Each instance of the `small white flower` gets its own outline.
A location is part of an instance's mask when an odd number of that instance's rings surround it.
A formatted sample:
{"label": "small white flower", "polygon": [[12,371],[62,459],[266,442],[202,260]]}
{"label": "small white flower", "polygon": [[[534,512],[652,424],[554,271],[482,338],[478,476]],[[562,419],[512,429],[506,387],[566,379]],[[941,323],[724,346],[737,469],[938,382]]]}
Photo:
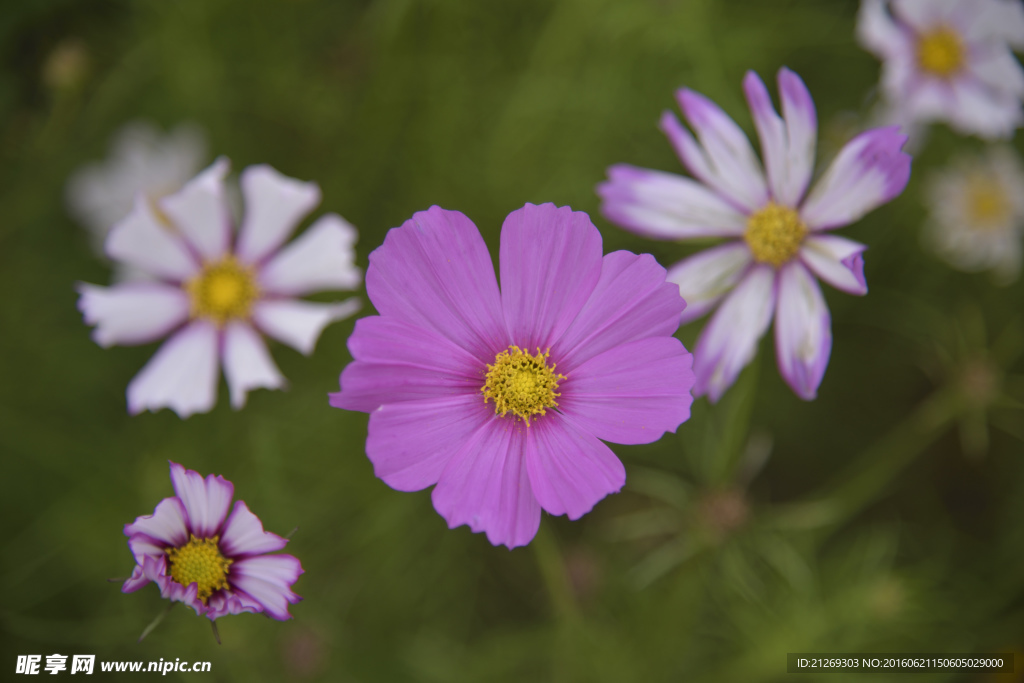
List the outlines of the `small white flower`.
{"label": "small white flower", "polygon": [[149,122],[132,122],[121,128],[114,138],[109,156],[106,160],[89,164],[76,171],[69,179],[66,190],[66,200],[69,212],[90,231],[96,250],[102,254],[104,241],[111,228],[131,212],[136,196],[140,193],[152,201],[175,192],[200,171],[208,159],[203,132],[194,125],[182,124],[166,135]]}
{"label": "small white flower", "polygon": [[1024,46],[1024,8],[1018,0],[862,0],[857,29],[859,42],[884,61],[881,84],[893,112],[903,123],[945,121],[958,132],[987,138],[1010,137],[1024,119],[1020,102],[1024,92],[1024,72],[1009,48]]}
{"label": "small white flower", "polygon": [[989,149],[984,156],[961,157],[948,168],[933,175],[926,186],[926,197],[931,211],[922,236],[926,243],[955,268],[971,272],[991,269],[997,282],[1008,283],[1017,278],[1020,269],[1022,227],[1024,223],[1024,168],[1015,152],[1008,147],[1000,146]]}
{"label": "small white flower", "polygon": [[300,222],[321,200],[318,185],[288,178],[266,165],[247,167],[239,179],[246,210],[235,240],[224,185],[229,163],[221,158],[175,193],[153,201],[139,195],[131,213],[112,228],[105,244],[109,258],[145,272],[153,281],[123,283],[109,288],[80,283],[79,307],[87,324],[96,325],[92,338],[101,346],[141,344],[171,335],[127,388],[128,409],[132,413],[169,407],[182,417],[211,410],[216,400],[219,366],[222,361],[234,408],[242,408],[248,391],[257,388],[281,388],[285,382],[257,330],[309,355],[325,325],[353,314],[361,305],[356,297],[335,304],[303,302],[294,297],[326,289],[354,289],[361,283],[361,271],[353,265],[356,230],[337,214],[325,214],[292,243],[281,247]]}

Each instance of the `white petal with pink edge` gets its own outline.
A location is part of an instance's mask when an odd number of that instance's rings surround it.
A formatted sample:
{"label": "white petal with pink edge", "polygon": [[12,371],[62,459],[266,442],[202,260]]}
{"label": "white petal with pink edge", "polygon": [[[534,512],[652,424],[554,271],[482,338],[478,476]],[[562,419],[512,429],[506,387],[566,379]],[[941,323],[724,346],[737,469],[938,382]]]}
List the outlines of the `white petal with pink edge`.
{"label": "white petal with pink edge", "polygon": [[749,249],[744,242],[736,241],[702,251],[672,266],[668,271],[667,280],[679,286],[680,294],[686,302],[686,307],[681,314],[681,324],[686,324],[702,316],[712,309],[740,280],[753,259]]}
{"label": "white petal with pink edge", "polygon": [[201,539],[210,538],[217,534],[225,521],[234,491],[233,484],[219,475],[210,474],[205,479],[196,471],[188,470],[179,464],[171,462],[170,467],[170,476],[176,494],[181,500],[187,513],[192,534]]}
{"label": "white petal with pink edge", "polygon": [[362,278],[361,270],[354,265],[355,252],[353,246],[357,239],[357,230],[337,214],[327,214],[316,221],[308,230],[270,259],[259,274],[259,285],[265,291],[276,295],[297,296],[324,290],[350,290],[358,287]]}
{"label": "white petal with pink edge", "polygon": [[231,217],[224,191],[224,179],[230,167],[229,161],[222,157],[184,186],[181,190],[158,201],[159,206],[189,243],[205,261],[216,260],[223,256],[230,246],[231,234]]}
{"label": "white petal with pink edge", "polygon": [[855,241],[829,234],[820,234],[808,236],[800,250],[800,257],[804,264],[820,278],[834,287],[850,294],[863,295],[867,293],[867,286],[863,271],[864,266],[862,254],[868,247]]}
{"label": "white petal with pink edge", "polygon": [[906,49],[904,45],[909,39],[908,35],[900,29],[886,9],[886,0],[862,0],[857,18],[856,35],[861,44],[870,51],[881,57],[890,58]]}
{"label": "white petal with pink edge", "polygon": [[273,552],[283,549],[287,545],[287,540],[275,534],[264,530],[261,520],[251,512],[243,501],[239,500],[235,502],[233,509],[224,525],[220,541],[220,548],[227,557],[234,558],[245,555],[252,555]]}
{"label": "white petal with pink edge", "polygon": [[278,389],[284,387],[286,382],[270,355],[262,339],[248,323],[233,321],[224,329],[223,352],[224,371],[230,391],[232,407],[239,409],[245,405],[247,393],[256,388]]}
{"label": "white petal with pink edge", "polygon": [[321,333],[328,324],[351,316],[361,308],[362,303],[360,299],[354,297],[339,303],[317,303],[287,299],[259,301],[253,308],[252,318],[257,327],[265,333],[307,355],[312,352]]}
{"label": "white petal with pink edge", "polygon": [[[152,515],[138,517],[133,523],[125,525],[124,533],[129,536],[142,535],[165,546],[181,546],[188,542],[189,536],[186,511],[178,498],[172,497],[163,499],[156,507]],[[149,546],[140,545],[136,554],[136,559],[141,562],[140,555],[145,554]],[[160,551],[154,554],[160,554],[162,550],[159,545],[155,545]]]}
{"label": "white petal with pink edge", "polygon": [[299,222],[321,201],[320,189],[315,183],[300,181],[283,175],[268,165],[259,165],[246,168],[241,175],[240,181],[245,207],[236,251],[240,259],[249,264],[263,260],[281,245],[294,232]]}
{"label": "white petal with pink edge", "polygon": [[292,618],[287,607],[301,600],[290,588],[304,571],[298,559],[290,555],[281,555],[262,555],[239,560],[232,564],[230,582],[260,603],[268,615],[277,620],[286,620]]}
{"label": "white petal with pink edge", "polygon": [[148,274],[174,281],[184,281],[199,271],[199,265],[187,246],[174,230],[163,223],[154,213],[147,199],[140,194],[131,213],[112,228],[105,243],[105,251],[111,259],[125,263]]}
{"label": "white petal with pink edge", "polygon": [[209,411],[215,405],[218,374],[218,331],[212,323],[205,321],[195,321],[166,341],[148,363],[133,379],[128,386],[127,395],[129,412],[135,414],[147,410],[156,411],[165,407],[173,410],[183,419],[194,413]]}
{"label": "white petal with pink edge", "polygon": [[832,341],[829,311],[816,281],[800,262],[791,262],[779,270],[779,287],[775,321],[775,339],[777,360],[780,372],[785,380],[797,395],[804,400],[814,400],[828,364]]}
{"label": "white petal with pink edge", "polygon": [[147,282],[120,285],[108,288],[82,283],[77,286],[80,295],[78,306],[87,324],[96,326],[91,337],[101,346],[144,344],[163,337],[188,318],[190,301],[181,287]]}

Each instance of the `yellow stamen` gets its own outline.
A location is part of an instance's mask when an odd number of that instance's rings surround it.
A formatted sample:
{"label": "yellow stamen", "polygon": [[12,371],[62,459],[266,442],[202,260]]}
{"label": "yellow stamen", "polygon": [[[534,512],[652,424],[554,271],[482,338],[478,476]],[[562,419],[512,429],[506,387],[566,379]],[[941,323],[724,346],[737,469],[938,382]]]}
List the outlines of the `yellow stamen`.
{"label": "yellow stamen", "polygon": [[966,51],[962,39],[958,33],[949,27],[942,26],[920,37],[917,44],[917,58],[920,68],[941,78],[948,78],[962,69],[965,62]]}
{"label": "yellow stamen", "polygon": [[228,588],[227,578],[228,568],[234,561],[223,557],[218,546],[219,536],[200,540],[191,534],[189,543],[180,547],[166,549],[171,577],[174,581],[186,587],[193,583],[197,584],[199,598],[205,603],[214,591]]}
{"label": "yellow stamen", "polygon": [[531,416],[546,415],[546,409],[558,406],[555,398],[561,395],[557,392],[559,380],[566,380],[565,376],[555,372],[556,364],[548,362],[549,353],[538,348],[536,355],[531,355],[517,346],[512,345],[497,354],[493,365],[487,365],[488,370],[482,391],[485,404],[489,399],[495,402],[495,413],[503,417],[509,412],[525,421],[528,427]]}
{"label": "yellow stamen", "polygon": [[744,237],[756,261],[779,267],[795,256],[807,233],[807,229],[794,209],[769,202],[767,205],[755,212],[749,217]]}
{"label": "yellow stamen", "polygon": [[976,177],[968,181],[966,192],[966,209],[971,227],[984,230],[998,227],[1005,224],[1009,220],[1011,213],[1011,204],[1003,187],[994,179],[987,177]]}
{"label": "yellow stamen", "polygon": [[221,260],[205,264],[200,273],[186,283],[185,288],[191,299],[191,309],[193,317],[201,317],[211,319],[221,326],[230,319],[248,317],[253,304],[260,295],[253,269],[240,263],[231,254]]}

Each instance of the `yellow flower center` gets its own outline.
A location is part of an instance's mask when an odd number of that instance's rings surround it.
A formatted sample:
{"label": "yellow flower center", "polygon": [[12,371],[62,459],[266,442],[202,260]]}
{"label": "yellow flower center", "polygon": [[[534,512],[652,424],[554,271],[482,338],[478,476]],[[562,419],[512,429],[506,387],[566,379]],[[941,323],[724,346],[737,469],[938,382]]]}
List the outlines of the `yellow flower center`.
{"label": "yellow flower center", "polygon": [[962,39],[958,33],[950,28],[943,26],[921,36],[918,41],[917,48],[917,58],[920,68],[941,78],[947,78],[959,71],[964,66],[966,51]]}
{"label": "yellow flower center", "polygon": [[769,202],[767,205],[750,215],[744,237],[756,261],[779,267],[795,256],[808,231],[794,209]]}
{"label": "yellow flower center", "polygon": [[531,416],[546,414],[546,409],[558,406],[555,398],[561,395],[557,392],[559,380],[566,380],[565,376],[555,372],[556,365],[548,362],[549,353],[538,348],[536,355],[531,355],[517,346],[512,345],[497,354],[493,365],[489,364],[484,385],[481,389],[485,401],[494,400],[495,412],[503,417],[510,412],[526,421],[528,427]]}
{"label": "yellow flower center", "polygon": [[966,194],[966,210],[972,227],[983,230],[1000,226],[1009,220],[1011,212],[1011,205],[1006,193],[999,183],[990,178],[973,178],[968,184]]}
{"label": "yellow flower center", "polygon": [[226,577],[233,560],[227,559],[220,553],[218,545],[219,536],[200,540],[191,534],[190,540],[185,546],[166,549],[172,580],[186,587],[196,582],[198,589],[198,597],[205,603],[214,591],[228,587]]}
{"label": "yellow flower center", "polygon": [[214,320],[217,324],[222,325],[229,319],[247,317],[259,293],[253,269],[238,262],[234,256],[230,255],[221,260],[206,264],[200,273],[186,283],[185,288],[191,300],[191,309],[193,317],[202,317]]}

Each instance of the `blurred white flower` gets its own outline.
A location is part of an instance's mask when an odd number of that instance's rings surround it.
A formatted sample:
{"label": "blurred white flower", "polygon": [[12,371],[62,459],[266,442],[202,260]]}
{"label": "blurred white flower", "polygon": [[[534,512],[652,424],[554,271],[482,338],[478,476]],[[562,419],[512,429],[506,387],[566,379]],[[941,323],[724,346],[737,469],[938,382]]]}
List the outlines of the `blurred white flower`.
{"label": "blurred white flower", "polygon": [[935,173],[926,184],[926,196],[930,211],[923,235],[925,242],[954,267],[967,271],[992,270],[997,282],[1007,283],[1015,279],[1020,271],[1022,226],[1024,222],[1024,168],[1015,152],[1007,146],[992,147],[983,155],[961,157],[946,169]]}
{"label": "blurred white flower", "polygon": [[223,182],[230,166],[223,157],[183,186],[180,191],[153,201],[140,194],[130,214],[114,226],[105,242],[108,257],[146,273],[151,282],[123,282],[110,288],[81,283],[79,305],[87,324],[96,325],[92,338],[102,346],[145,344],[165,336],[169,338],[130,383],[126,392],[130,414],[169,407],[183,417],[211,410],[216,401],[218,379],[222,365],[235,409],[245,405],[247,392],[257,388],[282,388],[286,382],[267,350],[261,332],[309,355],[326,325],[357,312],[361,302],[355,297],[339,303],[312,303],[297,298],[321,290],[356,289],[363,274],[354,264],[355,229],[335,213],[322,216],[290,244],[284,244],[303,218],[321,201],[318,185],[287,178],[265,164],[246,168],[239,177],[246,210],[236,236]]}
{"label": "blurred white flower", "polygon": [[890,115],[901,123],[944,121],[960,133],[989,138],[1009,138],[1024,119],[1020,102],[1024,92],[1024,73],[1010,48],[1024,46],[1024,8],[1018,0],[862,0],[857,29],[858,38],[863,46],[883,60],[881,86],[891,108]]}
{"label": "blurred white flower", "polygon": [[137,194],[141,193],[151,202],[177,191],[203,168],[207,158],[205,137],[201,129],[193,124],[182,124],[165,135],[151,123],[139,121],[126,124],[115,135],[108,159],[88,164],[71,174],[66,189],[66,202],[70,214],[90,231],[94,248],[102,255],[104,241],[111,228],[131,212]]}

